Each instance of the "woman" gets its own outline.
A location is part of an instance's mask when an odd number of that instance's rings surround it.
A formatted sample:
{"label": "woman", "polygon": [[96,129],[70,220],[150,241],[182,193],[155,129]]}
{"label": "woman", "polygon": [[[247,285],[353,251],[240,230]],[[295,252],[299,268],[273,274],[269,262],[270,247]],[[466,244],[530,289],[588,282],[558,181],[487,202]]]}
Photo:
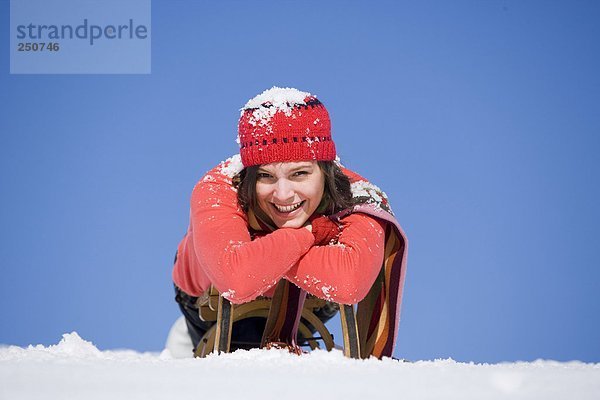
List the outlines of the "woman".
{"label": "woman", "polygon": [[[307,293],[336,303],[359,304],[358,317],[363,340],[372,342],[364,346],[369,355],[391,356],[395,340],[406,261],[406,240],[389,207],[384,193],[358,175],[342,167],[337,160],[327,110],[315,96],[295,89],[273,87],[252,99],[242,109],[238,129],[240,153],[209,171],[196,185],[192,193],[189,229],[178,247],[173,274],[177,295],[194,347],[211,324],[199,320],[195,300],[212,285],[226,298],[236,304],[248,302],[260,296],[271,296],[280,279],[292,283],[301,297]],[[233,341],[243,342],[263,335],[264,321],[251,321],[233,328]],[[324,321],[332,316],[331,309],[325,309],[320,316]]]}

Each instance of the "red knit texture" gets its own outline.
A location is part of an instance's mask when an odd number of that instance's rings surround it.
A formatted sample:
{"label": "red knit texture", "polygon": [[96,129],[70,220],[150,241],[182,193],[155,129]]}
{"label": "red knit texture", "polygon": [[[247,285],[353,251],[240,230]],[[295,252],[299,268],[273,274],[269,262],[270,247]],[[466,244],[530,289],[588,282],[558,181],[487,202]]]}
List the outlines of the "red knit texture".
{"label": "red knit texture", "polygon": [[324,246],[329,244],[332,240],[337,238],[341,231],[341,227],[333,221],[326,216],[319,216],[314,218],[310,218],[311,223],[312,227],[312,232],[315,239],[315,244],[320,246]]}
{"label": "red knit texture", "polygon": [[[327,161],[334,160],[336,155],[335,145],[331,137],[331,125],[329,116],[325,107],[315,97],[307,97],[304,104],[295,104],[289,111],[287,116],[285,111],[278,110],[270,119],[257,121],[253,116],[255,109],[247,109],[243,110],[238,127],[241,160],[245,167],[276,162],[315,160],[320,161]],[[270,108],[270,104],[264,104],[260,107]]]}

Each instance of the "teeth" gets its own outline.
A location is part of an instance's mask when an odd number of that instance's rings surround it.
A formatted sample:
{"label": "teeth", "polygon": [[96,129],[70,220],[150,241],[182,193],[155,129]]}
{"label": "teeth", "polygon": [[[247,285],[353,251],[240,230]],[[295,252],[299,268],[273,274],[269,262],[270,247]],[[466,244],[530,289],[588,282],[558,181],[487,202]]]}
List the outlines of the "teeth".
{"label": "teeth", "polygon": [[274,204],[274,205],[278,211],[283,212],[289,212],[293,211],[297,209],[301,206],[302,202],[300,202],[293,205],[287,206],[281,206]]}

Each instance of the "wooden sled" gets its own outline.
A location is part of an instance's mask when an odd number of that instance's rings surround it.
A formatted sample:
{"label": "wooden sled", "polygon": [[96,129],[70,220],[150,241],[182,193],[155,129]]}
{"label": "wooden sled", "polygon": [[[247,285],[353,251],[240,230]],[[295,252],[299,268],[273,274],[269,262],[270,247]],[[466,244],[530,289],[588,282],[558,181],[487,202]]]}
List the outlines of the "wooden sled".
{"label": "wooden sled", "polygon": [[[235,305],[220,295],[216,288],[213,287],[197,300],[200,318],[204,321],[215,322],[213,326],[205,333],[195,351],[195,357],[204,357],[214,351],[218,354],[230,352],[233,323],[251,317],[261,317],[267,319],[272,304],[277,300],[278,290],[273,298],[259,298],[251,302]],[[327,301],[310,295],[305,300],[301,315],[298,331],[305,339],[311,350],[320,348],[318,340],[322,340],[326,350],[331,351],[335,346],[333,337],[324,324],[314,312],[325,306]],[[343,337],[343,343],[344,355],[351,358],[360,358],[360,352],[355,310],[353,306],[339,304]],[[312,327],[317,331],[315,337],[308,326]]]}

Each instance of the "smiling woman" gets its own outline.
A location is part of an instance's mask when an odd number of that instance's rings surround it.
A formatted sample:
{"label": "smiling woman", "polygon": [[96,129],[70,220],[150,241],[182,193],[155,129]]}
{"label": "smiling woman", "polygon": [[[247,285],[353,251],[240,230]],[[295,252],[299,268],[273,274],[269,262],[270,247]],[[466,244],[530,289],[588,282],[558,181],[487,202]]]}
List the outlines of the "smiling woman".
{"label": "smiling woman", "polygon": [[256,191],[259,210],[264,216],[271,219],[278,228],[300,228],[307,222],[309,217],[315,212],[323,197],[324,189],[324,176],[316,161],[304,162],[294,162],[274,163],[261,166],[257,174]]}
{"label": "smiling woman", "polygon": [[[334,303],[359,304],[358,313],[365,315],[365,329],[373,336],[368,353],[378,356],[391,356],[395,340],[406,261],[406,239],[390,208],[384,193],[355,173],[346,169],[337,161],[327,110],[314,95],[294,89],[272,88],[249,101],[242,110],[238,128],[239,155],[232,157],[211,170],[196,185],[192,193],[189,229],[178,248],[173,274],[178,302],[186,320],[188,332],[195,347],[212,324],[198,316],[197,299],[212,286],[233,303],[239,304],[254,300],[259,296],[272,296],[278,282],[285,280],[297,286],[303,295],[308,293]],[[249,319],[234,328],[233,341],[239,343],[260,343],[265,324],[264,319]],[[335,307],[325,307],[318,317],[325,321],[334,315]]]}

